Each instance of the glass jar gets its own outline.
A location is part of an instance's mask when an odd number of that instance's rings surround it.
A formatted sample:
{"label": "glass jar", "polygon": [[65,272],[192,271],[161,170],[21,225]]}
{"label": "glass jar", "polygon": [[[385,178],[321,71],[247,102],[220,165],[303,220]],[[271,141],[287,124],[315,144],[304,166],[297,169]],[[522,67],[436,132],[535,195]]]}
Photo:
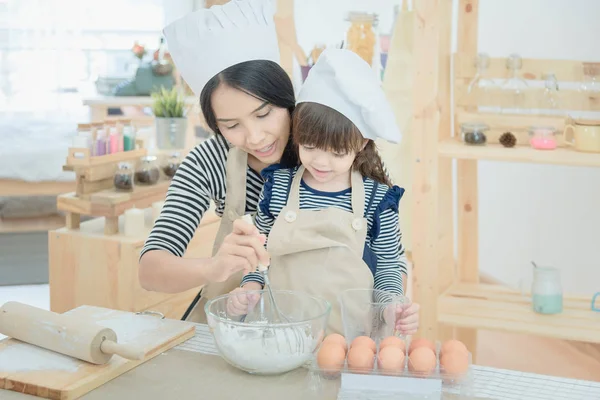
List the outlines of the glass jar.
{"label": "glass jar", "polygon": [[363,59],[372,67],[374,62],[379,56],[378,51],[378,40],[376,30],[378,23],[378,19],[376,14],[360,12],[350,12],[347,17],[346,21],[350,22],[346,34],[345,47],[359,55]]}
{"label": "glass jar", "polygon": [[163,172],[167,177],[172,178],[175,174],[177,170],[181,163],[181,158],[180,153],[176,152],[176,153],[171,154],[171,156],[167,159],[162,168]]}
{"label": "glass jar", "polygon": [[483,123],[477,122],[472,122],[468,123],[464,123],[460,125],[461,133],[462,140],[467,144],[472,145],[484,145],[487,140],[485,132],[489,130],[489,126]]}
{"label": "glass jar", "polygon": [[117,170],[114,175],[114,185],[117,190],[122,191],[132,191],[134,187],[134,171],[133,167],[130,163],[124,162],[120,162],[118,166]]}
{"label": "glass jar", "polygon": [[555,137],[557,133],[555,128],[550,126],[533,126],[528,129],[530,140],[530,144],[532,148],[540,150],[554,150],[557,146],[557,141],[556,137]]}
{"label": "glass jar", "polygon": [[559,269],[548,267],[542,267],[538,266],[533,269],[532,297],[532,305],[535,312],[543,314],[556,314],[562,312],[563,304],[563,295]]}
{"label": "glass jar", "polygon": [[160,176],[160,172],[156,156],[145,156],[140,158],[140,161],[136,169],[135,176],[135,183],[146,185],[153,185],[158,181]]}

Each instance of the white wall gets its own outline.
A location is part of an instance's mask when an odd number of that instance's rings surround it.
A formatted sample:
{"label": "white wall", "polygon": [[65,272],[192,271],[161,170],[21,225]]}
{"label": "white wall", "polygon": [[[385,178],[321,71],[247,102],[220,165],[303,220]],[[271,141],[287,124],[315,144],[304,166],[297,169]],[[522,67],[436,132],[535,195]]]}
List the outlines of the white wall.
{"label": "white wall", "polygon": [[[600,169],[505,163],[481,162],[479,170],[480,206],[480,265],[483,272],[518,288],[521,278],[529,278],[531,271],[530,261],[534,260],[539,264],[555,266],[561,268],[565,290],[574,293],[588,294],[600,290]],[[600,61],[600,0],[480,0],[479,49],[495,57],[504,57],[514,51],[524,57]],[[394,7],[400,0],[297,0],[295,9],[297,33],[300,45],[308,52],[316,42],[333,43],[342,39],[345,29],[344,16],[349,11],[358,9],[380,13],[382,22],[381,30],[388,32]]]}
{"label": "white wall", "polygon": [[[600,169],[505,163],[481,162],[479,170],[480,218],[480,258],[481,270],[510,284],[518,284],[519,279],[531,273],[530,261],[534,260],[540,264],[556,266],[561,269],[565,291],[587,295],[600,290]],[[497,57],[503,57],[516,51],[524,57],[600,61],[600,30],[600,0],[480,0],[479,49]]]}

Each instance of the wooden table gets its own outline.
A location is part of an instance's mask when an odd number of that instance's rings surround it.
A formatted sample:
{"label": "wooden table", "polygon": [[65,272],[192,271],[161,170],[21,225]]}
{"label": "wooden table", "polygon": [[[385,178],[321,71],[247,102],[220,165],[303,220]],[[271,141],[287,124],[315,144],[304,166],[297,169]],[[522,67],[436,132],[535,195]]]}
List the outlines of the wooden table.
{"label": "wooden table", "polygon": [[[204,398],[212,400],[244,398],[250,400],[276,399],[295,400],[336,400],[341,380],[322,380],[317,383],[307,370],[301,369],[279,376],[257,376],[248,374],[230,366],[218,356],[214,343],[206,325],[196,323],[196,335],[177,347],[157,356],[83,396],[83,400],[118,399],[193,399]],[[466,397],[445,393],[442,400],[478,400],[489,399],[512,400],[589,399],[600,398],[600,383],[555,377],[487,367],[473,366],[473,396]],[[36,397],[0,390],[0,399],[15,400],[34,400]],[[348,400],[356,398],[343,397]],[[533,397],[526,393],[534,393]]]}
{"label": "wooden table", "polygon": [[[195,399],[226,400],[240,399],[251,400],[279,399],[292,400],[336,400],[339,386],[339,380],[326,381],[320,391],[312,391],[307,370],[301,369],[279,376],[259,376],[251,375],[231,367],[219,357],[174,349],[154,358],[85,395],[80,399],[89,400],[120,399],[172,399],[176,400]],[[13,400],[32,400],[40,398],[9,391],[0,391],[0,399]],[[444,396],[444,400],[459,399],[454,396]]]}

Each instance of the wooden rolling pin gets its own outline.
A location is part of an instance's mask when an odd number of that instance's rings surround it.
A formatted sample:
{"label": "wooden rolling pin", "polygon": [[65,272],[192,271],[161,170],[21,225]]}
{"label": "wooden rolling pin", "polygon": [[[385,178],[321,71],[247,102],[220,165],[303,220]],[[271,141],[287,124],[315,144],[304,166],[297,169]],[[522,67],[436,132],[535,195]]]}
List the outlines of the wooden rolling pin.
{"label": "wooden rolling pin", "polygon": [[0,309],[0,333],[18,340],[95,364],[106,364],[115,354],[131,360],[141,360],[145,352],[117,343],[117,335],[112,329],[103,327],[92,322],[77,320],[66,315],[56,313],[17,302],[10,301],[4,304]]}

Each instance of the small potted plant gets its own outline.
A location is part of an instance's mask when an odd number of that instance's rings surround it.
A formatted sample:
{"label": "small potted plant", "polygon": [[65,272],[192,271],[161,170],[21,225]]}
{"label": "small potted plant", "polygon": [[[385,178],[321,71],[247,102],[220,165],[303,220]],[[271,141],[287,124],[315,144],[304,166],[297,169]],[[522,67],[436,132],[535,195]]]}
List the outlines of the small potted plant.
{"label": "small potted plant", "polygon": [[187,121],[185,114],[185,102],[182,96],[180,95],[177,86],[169,90],[162,87],[159,90],[151,93],[153,100],[153,111],[155,118],[157,145],[158,149],[164,149],[168,150],[175,149],[184,149],[186,141]]}

